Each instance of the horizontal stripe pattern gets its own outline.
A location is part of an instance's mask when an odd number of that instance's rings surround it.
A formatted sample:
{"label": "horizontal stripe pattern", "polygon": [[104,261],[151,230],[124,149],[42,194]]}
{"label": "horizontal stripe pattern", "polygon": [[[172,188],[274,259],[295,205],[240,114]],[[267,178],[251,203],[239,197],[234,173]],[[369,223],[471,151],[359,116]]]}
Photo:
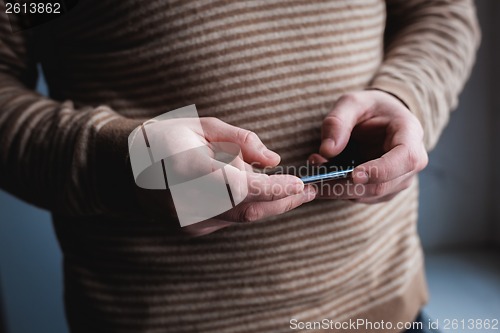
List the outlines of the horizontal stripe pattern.
{"label": "horizontal stripe pattern", "polygon": [[[74,232],[83,243],[73,245],[81,249],[86,249],[85,260],[70,260],[67,270],[69,287],[85,290],[85,297],[91,298],[91,303],[98,306],[96,311],[107,318],[119,318],[119,330],[126,332],[140,329],[145,316],[143,302],[147,300],[148,328],[155,332],[170,326],[185,332],[192,330],[189,325],[200,325],[196,330],[229,332],[236,331],[248,331],[249,327],[245,319],[249,312],[261,319],[263,327],[258,325],[254,331],[283,331],[283,318],[289,318],[291,309],[304,315],[310,306],[331,295],[328,302],[335,310],[325,310],[324,315],[335,318],[342,318],[356,309],[362,302],[351,304],[342,300],[353,300],[369,286],[375,290],[385,290],[385,296],[400,292],[401,284],[419,267],[419,247],[414,228],[416,216],[416,190],[411,189],[395,199],[387,210],[380,210],[374,207],[364,210],[355,209],[357,205],[347,204],[336,206],[332,215],[324,211],[332,205],[320,201],[317,208],[309,207],[304,215],[316,217],[312,219],[290,217],[251,228],[247,237],[243,228],[229,241],[226,231],[181,245],[169,235],[161,236],[161,226],[154,225],[149,232],[140,226],[131,226],[131,230],[118,231],[111,237],[105,234],[114,230],[101,225],[107,221],[92,221],[98,226],[88,228],[88,221],[83,221],[80,229],[64,221],[56,227],[69,239],[75,241]],[[174,323],[181,318],[190,324],[179,328]],[[399,281],[387,289],[384,279]],[[264,304],[272,314],[260,311]],[[324,223],[325,217],[338,223]],[[263,231],[271,237],[259,237]],[[381,281],[382,285],[373,285],[374,281]],[[307,234],[297,237],[297,231]],[[65,246],[73,254],[72,246]],[[84,244],[93,244],[91,250]],[[289,215],[300,214],[298,210]],[[201,297],[207,302],[198,302]],[[221,316],[228,320],[219,321]],[[319,318],[313,314],[310,319]],[[384,277],[379,280],[377,274]],[[342,306],[337,308],[338,301]]]}
{"label": "horizontal stripe pattern", "polygon": [[[102,127],[112,124],[119,131],[121,124],[134,118],[147,119],[184,105],[196,104],[201,116],[211,116],[256,132],[266,145],[280,154],[284,165],[301,165],[310,154],[319,150],[321,121],[343,93],[370,87],[385,90],[401,98],[422,122],[428,147],[435,143],[471,67],[479,34],[471,0],[432,1],[428,0],[350,0],[328,1],[284,0],[269,1],[123,0],[82,0],[71,12],[39,29],[12,34],[6,16],[0,16],[0,160],[1,187],[30,202],[52,210],[58,238],[64,253],[66,307],[72,333],[86,332],[220,332],[236,333],[289,332],[289,319],[312,321],[326,318],[338,321],[359,318],[411,320],[425,300],[425,286],[422,280],[422,254],[416,231],[418,188],[416,184],[385,204],[365,205],[341,201],[318,200],[287,213],[258,223],[236,225],[197,239],[176,234],[171,221],[158,222],[113,216],[134,198],[100,184],[97,172],[104,167],[98,153]],[[53,98],[42,97],[31,90],[36,82],[36,62],[41,60]],[[394,35],[391,27],[401,25]]]}

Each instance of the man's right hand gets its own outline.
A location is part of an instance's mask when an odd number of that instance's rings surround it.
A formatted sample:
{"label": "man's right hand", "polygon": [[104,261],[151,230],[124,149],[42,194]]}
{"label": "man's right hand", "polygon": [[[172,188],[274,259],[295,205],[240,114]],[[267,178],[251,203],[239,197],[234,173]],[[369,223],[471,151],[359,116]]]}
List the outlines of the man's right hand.
{"label": "man's right hand", "polygon": [[[198,119],[182,118],[156,122],[147,125],[147,134],[150,145],[159,145],[171,154],[188,151],[194,152],[190,157],[174,162],[175,171],[189,178],[189,174],[199,174],[201,166],[199,161],[206,161],[207,156],[197,156],[196,147],[212,147],[211,142],[230,142],[239,146],[243,156],[243,161],[236,165],[228,165],[225,169],[234,188],[243,187],[248,188],[248,194],[242,202],[231,209],[213,218],[184,227],[182,231],[192,236],[199,236],[207,234],[239,222],[252,222],[276,215],[282,214],[314,199],[316,195],[315,189],[309,185],[305,187],[301,180],[294,176],[288,175],[268,175],[254,172],[251,166],[268,167],[276,166],[280,160],[279,155],[269,150],[253,132],[230,125],[216,118],[202,118]],[[169,190],[147,190],[138,188],[137,193],[144,209],[156,219],[164,219],[169,216],[175,215],[175,210]],[[201,121],[202,132],[198,121]]]}

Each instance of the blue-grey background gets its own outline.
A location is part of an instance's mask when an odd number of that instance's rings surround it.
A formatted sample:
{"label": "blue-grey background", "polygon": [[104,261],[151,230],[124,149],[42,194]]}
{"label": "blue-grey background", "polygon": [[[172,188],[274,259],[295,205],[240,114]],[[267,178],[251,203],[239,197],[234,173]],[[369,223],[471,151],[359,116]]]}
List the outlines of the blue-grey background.
{"label": "blue-grey background", "polygon": [[[454,114],[437,147],[430,155],[430,164],[421,176],[421,199],[419,228],[426,251],[428,277],[431,294],[431,301],[426,309],[432,317],[440,319],[500,318],[500,221],[500,66],[496,63],[500,58],[500,47],[498,43],[498,33],[500,29],[500,0],[477,0],[483,35],[483,41],[473,73],[460,99],[460,107]],[[68,332],[64,318],[61,261],[61,254],[51,226],[49,213],[26,204],[0,190],[0,318],[2,314],[7,333],[47,332],[59,333]],[[47,89],[42,79],[37,89],[46,95]],[[2,319],[0,319],[0,333],[2,331]]]}

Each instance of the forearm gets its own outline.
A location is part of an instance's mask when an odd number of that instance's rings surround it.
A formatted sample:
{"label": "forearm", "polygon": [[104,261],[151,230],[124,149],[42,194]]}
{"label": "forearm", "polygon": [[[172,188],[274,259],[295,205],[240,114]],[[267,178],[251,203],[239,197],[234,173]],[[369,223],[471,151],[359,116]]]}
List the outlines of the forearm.
{"label": "forearm", "polygon": [[[136,209],[133,179],[127,173],[131,166],[126,163],[128,133],[142,121],[126,119],[106,106],[75,108],[71,101],[60,102],[37,94],[33,89],[37,78],[36,53],[33,49],[33,30],[10,29],[17,24],[15,15],[9,18],[3,14],[0,18],[0,187],[14,195],[35,205],[48,209],[57,214],[70,215],[91,215],[107,213],[123,212]],[[4,13],[5,5],[0,1],[0,12]]]}
{"label": "forearm", "polygon": [[0,73],[0,111],[0,152],[0,187],[28,202],[60,214],[71,215],[88,215],[106,213],[120,206],[117,201],[122,201],[124,207],[130,207],[133,200],[133,189],[130,184],[127,172],[130,168],[126,163],[128,133],[140,122],[123,118],[109,108],[105,107],[75,109],[71,102],[60,103],[39,95]]}
{"label": "forearm", "polygon": [[128,145],[128,136],[134,129],[145,121],[145,119],[130,119],[122,117],[118,117],[108,122],[99,128],[98,134],[96,135],[95,150],[96,162],[95,175],[96,189],[99,197],[99,201],[108,212],[117,215],[142,215],[143,212],[138,202],[136,193],[138,189],[135,183],[129,158]]}
{"label": "forearm", "polygon": [[424,129],[424,138],[427,149],[432,149],[448,120],[450,110],[457,106],[458,96],[470,72],[480,40],[480,34],[473,1],[467,0],[438,1],[432,0],[411,0],[407,1],[389,0],[386,35],[386,44],[384,61],[378,72],[374,77],[369,87],[386,91],[396,96],[404,102],[420,121]]}

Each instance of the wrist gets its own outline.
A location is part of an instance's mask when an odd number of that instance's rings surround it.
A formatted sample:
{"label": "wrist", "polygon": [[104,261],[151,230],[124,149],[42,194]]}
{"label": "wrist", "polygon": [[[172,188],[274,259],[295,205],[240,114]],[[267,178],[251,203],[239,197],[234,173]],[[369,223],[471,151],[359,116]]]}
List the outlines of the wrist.
{"label": "wrist", "polygon": [[383,94],[388,97],[389,97],[394,100],[401,104],[406,110],[411,112],[409,107],[407,103],[401,98],[397,95],[396,94],[389,91],[374,87],[371,87],[364,90],[369,91],[376,91]]}
{"label": "wrist", "polygon": [[94,173],[97,191],[98,200],[106,212],[113,215],[120,215],[124,214],[141,215],[141,210],[136,199],[136,187],[128,157],[128,136],[136,127],[141,125],[144,120],[138,119],[130,119],[123,117],[118,117],[102,126],[98,132],[96,137],[95,152],[95,164]]}

